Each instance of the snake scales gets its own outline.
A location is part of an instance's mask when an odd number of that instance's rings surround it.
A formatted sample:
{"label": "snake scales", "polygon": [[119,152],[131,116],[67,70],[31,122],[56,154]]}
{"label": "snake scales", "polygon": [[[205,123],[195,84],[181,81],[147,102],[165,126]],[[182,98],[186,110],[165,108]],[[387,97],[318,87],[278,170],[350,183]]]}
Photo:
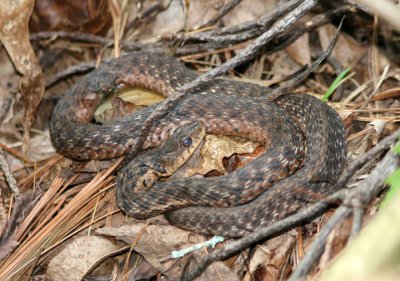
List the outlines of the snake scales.
{"label": "snake scales", "polygon": [[[277,98],[272,102],[268,100],[268,88],[257,85],[220,79],[216,79],[206,85],[195,88],[164,117],[154,123],[142,149],[154,148],[163,143],[178,128],[187,123],[198,121],[204,124],[206,133],[247,137],[267,147],[265,153],[244,167],[226,176],[199,179],[193,178],[157,183],[148,190],[132,190],[135,171],[130,170],[135,164],[129,164],[119,173],[117,181],[117,203],[129,215],[142,218],[164,213],[171,224],[200,233],[239,237],[287,216],[308,204],[334,191],[334,183],[342,171],[345,161],[346,149],[344,128],[338,115],[333,109],[312,96],[288,94]],[[96,106],[109,94],[115,92],[126,84],[146,87],[168,96],[181,86],[197,77],[196,73],[190,70],[173,58],[161,55],[144,53],[131,53],[105,63],[77,83],[65,97],[56,105],[50,125],[51,138],[57,151],[67,157],[79,160],[113,158],[129,153],[136,142],[143,122],[154,109],[155,104],[143,109],[124,119],[104,125],[90,123]]]}

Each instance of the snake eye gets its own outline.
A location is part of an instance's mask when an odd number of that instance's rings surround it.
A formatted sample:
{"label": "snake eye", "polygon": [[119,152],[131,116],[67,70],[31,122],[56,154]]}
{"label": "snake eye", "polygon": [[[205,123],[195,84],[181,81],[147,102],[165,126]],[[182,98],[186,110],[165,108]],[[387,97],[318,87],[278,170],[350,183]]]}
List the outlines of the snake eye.
{"label": "snake eye", "polygon": [[189,147],[192,143],[192,138],[188,137],[185,138],[181,140],[183,141],[181,142],[183,146],[184,145],[185,147]]}

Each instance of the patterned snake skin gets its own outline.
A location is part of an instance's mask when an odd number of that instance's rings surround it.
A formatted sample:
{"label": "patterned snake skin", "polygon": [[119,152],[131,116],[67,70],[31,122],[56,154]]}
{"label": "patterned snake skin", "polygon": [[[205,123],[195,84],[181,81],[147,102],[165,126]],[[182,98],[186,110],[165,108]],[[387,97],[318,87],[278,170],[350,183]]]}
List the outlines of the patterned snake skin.
{"label": "patterned snake skin", "polygon": [[[334,183],[342,172],[346,155],[345,132],[340,118],[333,109],[312,96],[288,94],[280,97],[271,102],[268,98],[268,88],[257,85],[221,79],[217,79],[205,85],[194,89],[162,119],[155,121],[142,149],[154,148],[165,142],[176,129],[187,123],[198,121],[204,124],[206,133],[246,137],[265,146],[266,152],[247,165],[226,176],[199,179],[193,178],[156,183],[148,190],[133,190],[134,178],[133,164],[128,164],[118,175],[116,192],[118,205],[130,216],[144,218],[164,213],[171,224],[200,233],[237,237],[242,236],[285,217],[333,192]],[[76,84],[69,93],[59,102],[54,110],[50,126],[51,139],[58,152],[70,158],[80,160],[113,158],[129,153],[136,142],[143,122],[157,105],[150,106],[124,119],[105,125],[91,124],[94,110],[108,94],[113,93],[125,85],[142,86],[169,96],[179,87],[197,77],[196,73],[190,70],[173,58],[155,54],[141,53],[131,53],[103,64]]]}

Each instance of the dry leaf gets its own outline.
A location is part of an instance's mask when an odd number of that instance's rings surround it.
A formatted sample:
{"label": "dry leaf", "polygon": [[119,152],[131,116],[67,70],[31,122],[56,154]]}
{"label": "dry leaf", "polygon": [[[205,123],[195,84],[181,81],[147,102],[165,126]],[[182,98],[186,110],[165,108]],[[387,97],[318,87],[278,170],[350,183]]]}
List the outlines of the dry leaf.
{"label": "dry leaf", "polygon": [[376,119],[366,126],[368,127],[372,127],[373,129],[369,138],[369,141],[373,144],[371,145],[376,145],[381,136],[384,129],[387,123],[386,121],[380,119]]}
{"label": "dry leaf", "polygon": [[135,111],[140,109],[146,106],[159,102],[165,99],[162,95],[156,92],[146,88],[140,87],[127,87],[121,91],[109,97],[96,108],[94,115],[95,120],[100,123],[107,123],[111,121],[131,114]]}
{"label": "dry leaf", "polygon": [[[342,32],[339,36],[336,44],[332,52],[331,56],[335,58],[342,66],[347,67],[353,67],[360,59],[366,55],[367,49],[359,44],[356,40]],[[323,49],[326,49],[330,43],[336,31],[336,27],[330,24],[320,27],[322,28],[317,29],[321,43]]]}
{"label": "dry leaf", "polygon": [[87,271],[103,257],[119,249],[119,248],[108,240],[104,238],[96,236],[82,236],[74,239],[51,260],[48,266],[46,274],[50,280],[64,281],[80,281],[87,273]]}
{"label": "dry leaf", "polygon": [[359,137],[353,140],[349,144],[349,151],[351,151],[354,158],[361,155],[371,147],[371,145],[375,144],[380,137],[383,130],[386,124],[386,121],[377,119],[366,125],[366,128],[358,133]]}
{"label": "dry leaf", "polygon": [[164,11],[160,12],[152,21],[143,28],[139,30],[135,30],[135,32],[140,32],[140,39],[149,40],[153,40],[158,36],[163,35],[167,33],[173,33],[183,29],[185,22],[185,17],[184,10],[181,4],[181,1],[170,1],[168,8]]}
{"label": "dry leaf", "polygon": [[4,123],[9,121],[13,115],[14,96],[11,92],[16,89],[20,78],[18,75],[16,75],[14,67],[10,61],[8,56],[5,51],[0,51],[0,77],[3,79],[0,79],[0,124],[4,122]]}
{"label": "dry leaf", "polygon": [[23,76],[20,83],[20,90],[23,96],[25,111],[23,126],[24,128],[24,146],[28,143],[30,129],[34,122],[38,107],[44,93],[44,81],[42,72],[29,40],[29,33],[28,26],[29,18],[33,9],[34,1],[30,0],[22,0],[18,1],[12,0],[4,0],[0,8],[0,39],[10,56],[16,68]]}
{"label": "dry leaf", "polygon": [[309,42],[309,34],[307,33],[300,37],[286,48],[286,51],[293,60],[300,65],[310,65],[311,63],[311,54]]}
{"label": "dry leaf", "polygon": [[48,158],[56,153],[54,148],[51,143],[51,140],[49,135],[49,131],[46,131],[41,134],[34,135],[31,139],[30,142],[30,146],[28,152],[27,150],[27,154],[31,160],[35,160],[38,161],[43,160]]}
{"label": "dry leaf", "polygon": [[[172,251],[180,250],[194,245],[201,242],[205,241],[202,237],[172,226],[166,225],[147,225],[143,223],[138,223],[134,225],[126,225],[116,228],[110,227],[106,227],[96,230],[97,234],[110,236],[123,241],[131,246],[133,241],[138,240],[133,250],[142,255],[150,265],[156,268],[165,275],[170,278],[178,278],[182,274],[182,270],[186,263],[188,258],[191,258],[191,266],[194,266],[199,259],[205,255],[204,250],[200,250],[194,253],[191,257],[187,256],[179,260],[169,260],[165,262],[160,261],[169,256]],[[221,275],[223,280],[238,280],[237,276],[222,262],[216,262],[203,273],[197,280],[210,280],[214,281],[216,274]]]}
{"label": "dry leaf", "polygon": [[204,143],[199,149],[197,149],[190,159],[177,171],[173,174],[172,179],[178,178],[189,177],[195,175],[205,175],[209,172],[215,170],[224,175],[227,174],[227,170],[223,164],[223,159],[231,157],[234,154],[239,154],[252,153],[259,144],[240,137],[230,137],[219,135],[206,135]]}
{"label": "dry leaf", "polygon": [[270,72],[274,74],[273,80],[274,78],[275,82],[277,80],[283,79],[299,70],[299,65],[285,52],[287,51],[279,51],[268,57],[270,57],[272,64],[272,66]]}
{"label": "dry leaf", "polygon": [[280,280],[282,275],[282,269],[286,263],[287,255],[291,250],[296,240],[296,232],[293,230],[289,232],[269,240],[262,245],[258,245],[256,250],[250,261],[249,270],[243,279],[243,281],[249,281],[253,280],[252,277],[257,276],[262,278],[257,278],[257,280]]}
{"label": "dry leaf", "polygon": [[155,276],[160,272],[150,264],[146,261],[146,260],[142,260],[137,267],[130,270],[126,275],[130,277],[128,280],[152,280],[150,279]]}
{"label": "dry leaf", "polygon": [[101,0],[83,1],[79,0],[61,1],[47,0],[37,0],[35,4],[30,25],[31,32],[50,31],[58,30],[69,31],[79,31],[83,33],[90,33],[92,34],[105,33],[111,25],[111,18],[108,9],[107,1]]}
{"label": "dry leaf", "polygon": [[143,223],[139,223],[134,225],[124,225],[118,228],[106,227],[96,230],[97,234],[114,237],[119,240],[123,241],[129,245],[131,244],[144,227],[146,227],[146,229],[135,247],[135,251],[142,255],[150,264],[161,272],[167,271],[174,262],[161,263],[160,260],[170,255],[172,251],[191,246],[202,241],[196,234],[192,238],[195,243],[189,243],[189,236],[191,236],[190,232],[182,230],[173,226],[167,226],[151,225],[147,226]]}

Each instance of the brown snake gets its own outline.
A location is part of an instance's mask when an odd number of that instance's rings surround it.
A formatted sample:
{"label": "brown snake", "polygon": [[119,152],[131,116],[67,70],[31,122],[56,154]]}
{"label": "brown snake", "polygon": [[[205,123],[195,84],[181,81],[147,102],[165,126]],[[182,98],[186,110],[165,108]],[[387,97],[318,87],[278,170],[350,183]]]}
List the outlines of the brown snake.
{"label": "brown snake", "polygon": [[[116,192],[118,205],[129,215],[142,218],[164,213],[171,224],[200,233],[239,237],[288,216],[303,207],[334,191],[334,183],[342,172],[346,155],[345,132],[340,118],[332,108],[312,96],[288,94],[280,97],[271,102],[268,98],[268,88],[257,85],[220,79],[216,79],[206,85],[198,87],[190,92],[162,119],[155,121],[142,149],[156,147],[164,142],[178,128],[187,123],[198,121],[204,124],[206,133],[241,136],[260,143],[266,147],[266,152],[247,165],[226,176],[199,179],[190,178],[154,184],[149,190],[132,191],[135,170],[130,170],[135,164],[128,164],[118,175]],[[154,109],[155,105],[143,109],[124,119],[105,125],[91,124],[95,107],[109,94],[115,92],[124,85],[143,86],[168,96],[181,86],[197,77],[196,73],[190,70],[173,58],[155,54],[141,53],[131,53],[103,64],[76,84],[66,96],[59,102],[54,110],[50,126],[51,139],[58,152],[70,158],[81,160],[114,158],[130,152],[137,141],[142,124]],[[147,182],[140,183],[146,187]]]}

